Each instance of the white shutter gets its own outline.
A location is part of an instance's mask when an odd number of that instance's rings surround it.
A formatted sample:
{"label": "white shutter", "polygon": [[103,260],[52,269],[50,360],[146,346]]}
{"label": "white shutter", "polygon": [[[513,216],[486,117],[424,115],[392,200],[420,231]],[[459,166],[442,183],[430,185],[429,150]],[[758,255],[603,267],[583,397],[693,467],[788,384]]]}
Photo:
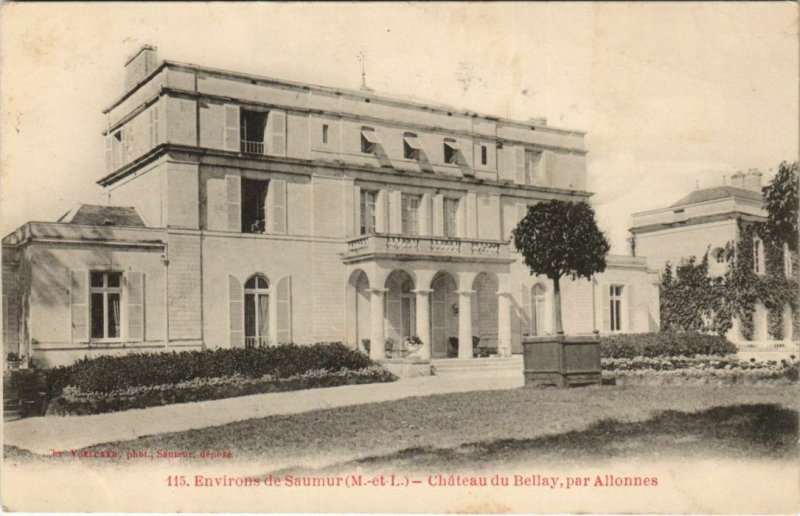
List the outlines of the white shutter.
{"label": "white shutter", "polygon": [[224,107],[224,149],[228,151],[240,152],[240,110],[239,106],[226,104]]}
{"label": "white shutter", "polygon": [[551,151],[544,151],[542,155],[541,160],[540,167],[543,163],[544,168],[544,172],[543,176],[544,182],[546,186],[553,186],[555,179],[555,154]]}
{"label": "white shutter", "polygon": [[431,195],[426,193],[421,198],[421,204],[419,208],[419,234],[422,236],[427,236],[431,235]]}
{"label": "white shutter", "polygon": [[525,157],[525,150],[523,146],[514,147],[514,156],[515,178],[515,182],[518,184],[526,184],[525,171],[525,165],[524,161]]}
{"label": "white shutter", "polygon": [[389,192],[383,189],[378,191],[376,202],[376,226],[375,231],[378,233],[387,233],[388,231],[387,217],[388,207],[388,198]]}
{"label": "white shutter", "polygon": [[286,234],[287,230],[287,205],[286,184],[285,180],[274,179],[270,181],[268,192],[268,198],[271,202],[267,204],[270,206],[269,213],[270,218],[271,232],[277,234]]}
{"label": "white shutter", "polygon": [[434,236],[444,236],[444,199],[442,194],[437,194],[433,196],[433,205],[432,214],[433,230],[432,232]]}
{"label": "white shutter", "polygon": [[389,232],[392,233],[398,234],[402,232],[402,191],[392,191],[391,193],[389,207]]}
{"label": "white shutter", "polygon": [[522,319],[522,323],[521,325],[523,333],[529,335],[533,335],[531,324],[532,320],[531,315],[531,292],[530,288],[523,284],[524,285],[520,285],[521,289]]}
{"label": "white shutter", "polygon": [[291,297],[291,276],[284,276],[278,281],[276,289],[277,305],[276,303],[277,319],[277,344],[292,343]]}
{"label": "white shutter", "polygon": [[467,208],[466,210],[467,198],[465,197],[461,197],[458,202],[457,211],[456,236],[459,238],[465,238],[467,235],[466,229],[467,225]]}
{"label": "white shutter", "polygon": [[498,149],[496,153],[498,160],[497,166],[499,179],[502,181],[515,181],[515,168],[513,148],[506,145],[505,147]]}
{"label": "white shutter", "polygon": [[601,285],[602,295],[602,303],[601,307],[602,319],[602,327],[601,331],[607,332],[611,330],[610,309],[611,311],[609,285]]}
{"label": "white shutter", "polygon": [[237,175],[228,175],[225,177],[226,185],[227,224],[228,231],[241,232],[241,178]]}
{"label": "white shutter", "polygon": [[71,336],[72,343],[89,342],[89,272],[84,270],[73,270],[69,272],[71,277],[70,286]]}
{"label": "white shutter", "polygon": [[466,209],[467,225],[466,223],[467,233],[467,238],[477,238],[477,196],[475,192],[468,192],[466,198],[467,205]]}
{"label": "white shutter", "polygon": [[150,108],[148,113],[149,121],[149,134],[150,140],[149,142],[151,150],[160,144],[160,104],[156,103]]}
{"label": "white shutter", "polygon": [[287,140],[286,136],[287,130],[287,114],[283,111],[273,110],[269,112],[266,131],[265,132],[265,141],[267,137],[270,140],[265,142],[265,146],[269,155],[282,156],[286,156],[286,146]]}
{"label": "white shutter", "polygon": [[243,309],[244,297],[243,286],[236,277],[229,275],[229,348],[240,348],[244,347],[244,307]]}
{"label": "white shutter", "polygon": [[144,340],[144,322],[145,318],[144,311],[144,273],[132,271],[126,275],[127,289],[127,305],[128,331],[127,340],[134,342],[140,342]]}
{"label": "white shutter", "polygon": [[354,209],[353,224],[353,230],[352,234],[356,236],[360,235],[361,208],[361,190],[359,186],[354,186],[354,200],[353,205]]}
{"label": "white shutter", "polygon": [[113,150],[113,136],[110,134],[108,134],[105,139],[105,149],[106,169],[107,173],[111,173],[114,169]]}
{"label": "white shutter", "polygon": [[627,315],[625,323],[623,327],[628,333],[634,332],[636,327],[635,323],[636,305],[635,290],[633,285],[626,285],[624,289],[627,293],[626,297],[627,311]]}

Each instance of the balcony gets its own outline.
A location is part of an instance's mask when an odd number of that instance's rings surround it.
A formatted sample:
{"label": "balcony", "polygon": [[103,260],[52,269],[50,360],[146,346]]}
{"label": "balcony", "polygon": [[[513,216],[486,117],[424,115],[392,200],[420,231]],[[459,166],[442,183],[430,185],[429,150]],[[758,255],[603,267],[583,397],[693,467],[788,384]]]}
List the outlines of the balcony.
{"label": "balcony", "polygon": [[255,154],[264,155],[264,145],[263,141],[250,141],[242,139],[240,143],[240,152],[248,154]]}
{"label": "balcony", "polygon": [[343,255],[343,262],[348,263],[358,262],[378,258],[383,258],[409,260],[418,259],[441,261],[472,261],[506,263],[510,263],[515,260],[510,255],[509,244],[505,241],[404,235],[392,234],[374,234],[361,236],[347,241],[347,250]]}

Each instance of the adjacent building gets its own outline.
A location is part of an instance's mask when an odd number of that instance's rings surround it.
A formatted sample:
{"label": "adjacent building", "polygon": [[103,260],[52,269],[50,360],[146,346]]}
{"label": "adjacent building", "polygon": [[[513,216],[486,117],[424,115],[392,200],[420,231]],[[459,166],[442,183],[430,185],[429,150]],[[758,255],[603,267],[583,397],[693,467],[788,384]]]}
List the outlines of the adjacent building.
{"label": "adjacent building", "polygon": [[[144,47],[126,63],[126,91],[106,109],[106,174],[97,181],[107,191],[108,206],[79,206],[56,222],[29,222],[3,239],[4,337],[6,351],[27,355],[47,367],[102,353],[342,341],[382,360],[386,341],[420,336],[425,358],[473,357],[473,343],[504,356],[521,351],[522,336],[553,331],[552,286],[545,278],[531,276],[508,238],[529,205],[549,199],[588,201],[584,133],[549,126],[543,119],[521,122],[433,104],[356,91],[309,85],[157,59],[156,48]],[[609,257],[609,270],[590,281],[568,282],[562,287],[565,331],[572,333],[653,331],[658,329],[658,277],[643,258]]]}

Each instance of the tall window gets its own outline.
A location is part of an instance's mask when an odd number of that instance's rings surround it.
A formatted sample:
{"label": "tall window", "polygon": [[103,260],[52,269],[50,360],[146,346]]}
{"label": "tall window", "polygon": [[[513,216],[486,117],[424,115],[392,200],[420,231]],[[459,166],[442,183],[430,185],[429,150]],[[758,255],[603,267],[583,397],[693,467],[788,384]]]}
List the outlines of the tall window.
{"label": "tall window", "polygon": [[419,227],[418,223],[419,219],[419,213],[420,197],[414,195],[402,194],[402,233],[406,235],[419,235]]}
{"label": "tall window", "polygon": [[481,152],[481,164],[483,165],[487,165],[488,163],[488,148],[485,144],[480,146]]}
{"label": "tall window", "polygon": [[322,127],[322,143],[324,144],[328,144],[328,139],[329,127],[327,124],[323,124]]}
{"label": "tall window", "polygon": [[531,335],[544,335],[546,326],[545,306],[546,300],[546,290],[544,286],[540,284],[536,284],[532,289],[531,296]]}
{"label": "tall window", "polygon": [[360,234],[365,235],[374,233],[376,226],[376,206],[377,192],[372,191],[362,190],[360,193]]}
{"label": "tall window", "polygon": [[240,111],[240,150],[242,153],[257,154],[264,154],[265,150],[264,140],[267,120],[267,113],[242,109]]}
{"label": "tall window", "polygon": [[90,273],[91,315],[91,339],[97,339],[108,340],[121,338],[121,272],[108,272],[94,271]]}
{"label": "tall window", "polygon": [[622,298],[623,286],[616,285],[612,285],[609,292],[610,296],[610,331],[615,332],[622,331]]}
{"label": "tall window", "polygon": [[753,242],[753,272],[757,274],[762,274],[765,272],[764,261],[764,255],[763,244],[760,238],[755,238]]}
{"label": "tall window", "polygon": [[268,181],[245,179],[241,179],[241,212],[242,232],[247,233],[264,233],[266,230],[266,200],[268,189]]}
{"label": "tall window", "polygon": [[444,212],[443,217],[444,229],[444,236],[452,238],[457,236],[457,212],[459,200],[454,198],[444,198],[443,203],[443,208]]}
{"label": "tall window", "polygon": [[267,280],[264,276],[257,274],[248,279],[245,285],[244,296],[245,294],[245,347],[249,348],[256,347],[264,347],[269,345],[269,284]]}
{"label": "tall window", "polygon": [[406,279],[402,284],[400,297],[401,301],[401,338],[406,338],[416,334],[416,308],[415,295],[413,292],[413,283],[410,279]]}

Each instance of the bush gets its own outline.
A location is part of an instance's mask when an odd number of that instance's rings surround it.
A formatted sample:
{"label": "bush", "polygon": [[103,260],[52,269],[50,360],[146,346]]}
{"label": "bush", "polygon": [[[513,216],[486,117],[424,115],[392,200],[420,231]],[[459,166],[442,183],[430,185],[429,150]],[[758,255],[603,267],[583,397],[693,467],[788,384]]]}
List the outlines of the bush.
{"label": "bush", "polygon": [[696,355],[726,355],[738,352],[736,346],[722,336],[697,333],[643,333],[641,334],[624,334],[604,336],[600,339],[601,354],[602,358],[623,358],[646,357],[681,356],[692,357]]}
{"label": "bush", "polygon": [[285,345],[273,347],[241,349],[220,349],[196,351],[149,353],[136,353],[119,356],[105,356],[82,359],[69,366],[52,369],[47,372],[47,397],[52,399],[60,395],[66,386],[76,387],[80,392],[107,393],[134,387],[176,384],[198,379],[230,377],[238,375],[247,378],[261,378],[265,376],[281,379],[297,376],[313,371],[323,371],[333,372],[364,369],[375,365],[368,357],[339,343],[320,343],[309,346]]}

